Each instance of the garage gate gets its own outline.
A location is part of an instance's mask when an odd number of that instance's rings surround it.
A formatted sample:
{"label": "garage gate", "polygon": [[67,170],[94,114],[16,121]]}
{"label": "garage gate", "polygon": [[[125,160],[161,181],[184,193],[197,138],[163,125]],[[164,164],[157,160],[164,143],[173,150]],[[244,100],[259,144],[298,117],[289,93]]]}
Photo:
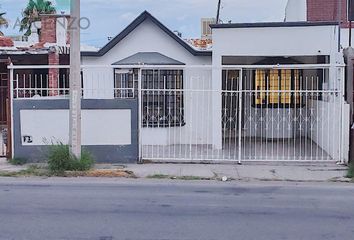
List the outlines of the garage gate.
{"label": "garage gate", "polygon": [[141,112],[140,127],[140,156],[142,160],[163,161],[232,161],[240,162],[247,161],[284,161],[307,162],[329,162],[344,161],[348,150],[349,110],[344,101],[343,81],[344,77],[344,67],[331,68],[327,65],[299,65],[281,66],[236,66],[224,67],[221,71],[223,83],[217,84],[211,80],[212,69],[182,68],[170,74],[162,69],[146,69],[141,71],[141,88],[139,92]]}

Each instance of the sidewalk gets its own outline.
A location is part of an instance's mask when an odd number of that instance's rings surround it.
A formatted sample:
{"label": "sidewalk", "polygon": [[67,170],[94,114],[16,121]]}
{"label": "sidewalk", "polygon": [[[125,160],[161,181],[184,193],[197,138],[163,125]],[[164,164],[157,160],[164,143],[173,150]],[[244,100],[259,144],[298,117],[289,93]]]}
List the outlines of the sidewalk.
{"label": "sidewalk", "polygon": [[[137,178],[159,178],[196,179],[221,179],[226,176],[228,180],[253,181],[285,181],[308,182],[348,181],[345,177],[347,173],[347,167],[334,164],[304,164],[258,163],[257,163],[240,165],[234,164],[129,164],[125,165],[115,164],[99,164],[95,166],[96,170],[105,169],[131,171]],[[0,172],[18,172],[27,169],[28,166],[14,166],[8,163],[6,159],[0,158]]]}
{"label": "sidewalk", "polygon": [[132,165],[127,165],[126,170],[132,171],[138,178],[171,177],[181,178],[186,177],[192,177],[204,179],[220,179],[223,177],[230,179],[248,181],[307,181],[312,182],[335,181],[343,181],[347,173],[347,168],[343,166],[339,166],[335,164],[300,165],[278,164],[254,165],[223,165],[213,164],[209,165],[203,164],[154,164]]}
{"label": "sidewalk", "polygon": [[28,167],[24,166],[16,166],[12,165],[7,162],[6,158],[0,158],[0,172],[18,172],[26,169]]}

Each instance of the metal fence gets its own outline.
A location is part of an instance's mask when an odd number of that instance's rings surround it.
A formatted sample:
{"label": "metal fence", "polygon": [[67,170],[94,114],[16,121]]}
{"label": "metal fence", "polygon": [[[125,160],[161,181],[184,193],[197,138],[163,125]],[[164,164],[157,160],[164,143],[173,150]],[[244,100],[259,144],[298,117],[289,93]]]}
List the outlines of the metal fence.
{"label": "metal fence", "polygon": [[[69,98],[70,82],[69,66],[12,66],[11,68],[13,99],[36,99],[40,100],[47,99],[62,99]],[[115,73],[108,77],[106,71],[112,72],[112,66],[102,66],[96,67],[83,67],[81,72],[82,98],[87,99],[122,99],[137,98],[137,90],[132,86],[125,85],[125,83],[129,82],[127,78],[131,78],[134,74],[126,71],[123,73],[115,69]]]}
{"label": "metal fence", "polygon": [[150,88],[142,87],[141,92],[141,102],[143,119],[141,129],[141,159],[159,161],[288,161],[305,162],[328,161],[342,161],[347,143],[343,136],[348,129],[344,122],[345,114],[343,114],[344,96],[343,92],[344,69],[340,67],[332,69],[328,66],[320,66],[292,65],[286,66],[233,66],[223,68],[220,72],[222,77],[218,79],[211,79],[211,69],[200,69],[191,73],[189,68],[185,68],[184,78],[184,85],[168,87],[162,83],[163,88],[154,87]]}
{"label": "metal fence", "polygon": [[[127,66],[123,67],[103,66],[87,66],[82,68],[82,97],[88,99],[139,99],[139,131],[140,159],[156,161],[285,161],[343,161],[347,145],[345,137],[349,130],[345,124],[346,113],[343,112],[344,100],[344,68],[340,66],[335,67],[328,65],[307,65],[261,66],[226,66],[219,69],[208,66]],[[50,99],[67,98],[69,93],[69,76],[67,66],[60,66],[55,74],[49,70],[51,66],[44,67],[16,67],[11,70],[13,99]]]}

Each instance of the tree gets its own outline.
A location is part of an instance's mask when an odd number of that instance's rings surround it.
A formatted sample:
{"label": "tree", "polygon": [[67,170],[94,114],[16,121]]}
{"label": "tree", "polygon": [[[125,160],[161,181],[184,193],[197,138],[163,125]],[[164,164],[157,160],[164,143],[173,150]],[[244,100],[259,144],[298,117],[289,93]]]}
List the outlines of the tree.
{"label": "tree", "polygon": [[[7,13],[4,12],[2,13],[0,13],[0,28],[4,27],[7,28],[8,26],[8,22],[6,18],[3,16]],[[4,35],[0,30],[0,36],[3,36]]]}
{"label": "tree", "polygon": [[21,23],[20,31],[23,32],[25,31],[25,35],[28,36],[31,34],[31,27],[32,23],[40,20],[40,14],[52,14],[56,13],[56,10],[51,1],[45,0],[29,0],[29,1],[25,9],[24,9],[22,14],[23,16]]}

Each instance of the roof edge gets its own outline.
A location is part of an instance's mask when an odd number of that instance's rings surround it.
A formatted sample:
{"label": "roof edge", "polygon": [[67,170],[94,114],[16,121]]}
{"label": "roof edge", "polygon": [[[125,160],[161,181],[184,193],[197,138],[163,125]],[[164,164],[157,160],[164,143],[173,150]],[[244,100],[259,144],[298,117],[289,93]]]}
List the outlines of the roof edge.
{"label": "roof edge", "polygon": [[81,52],[81,56],[99,57],[104,55],[134,30],[142,23],[147,19],[149,19],[153,22],[163,31],[177,42],[194,56],[212,56],[212,51],[200,51],[196,50],[182,39],[179,37],[164,25],[147,11],[144,11],[131,23],[121,32],[108,43],[97,52],[91,52],[85,51]]}
{"label": "roof edge", "polygon": [[271,22],[251,23],[240,23],[220,24],[211,24],[210,27],[214,29],[223,28],[251,28],[270,27],[298,27],[319,26],[339,26],[338,22],[327,22],[329,21],[323,22],[308,22],[302,21],[304,22]]}

